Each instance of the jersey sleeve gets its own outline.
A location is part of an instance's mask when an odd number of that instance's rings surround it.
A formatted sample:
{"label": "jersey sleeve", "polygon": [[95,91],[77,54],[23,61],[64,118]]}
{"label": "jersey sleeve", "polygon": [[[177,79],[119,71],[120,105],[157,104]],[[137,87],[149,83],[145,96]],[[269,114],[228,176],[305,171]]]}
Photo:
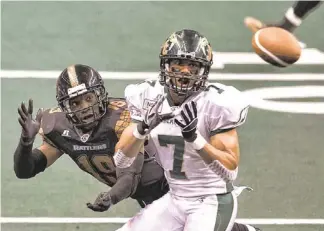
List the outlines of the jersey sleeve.
{"label": "jersey sleeve", "polygon": [[56,118],[55,119],[56,114],[55,113],[61,112],[61,109],[59,107],[55,107],[55,108],[48,109],[43,112],[43,115],[41,120],[41,124],[38,134],[42,137],[43,141],[58,149],[56,145],[51,141],[47,135],[52,132],[55,126]]}
{"label": "jersey sleeve", "polygon": [[128,110],[129,110],[132,121],[142,121],[143,119],[143,108],[144,92],[150,85],[146,82],[143,83],[139,84],[134,84],[128,85],[125,89],[125,97],[127,104]]}
{"label": "jersey sleeve", "polygon": [[117,98],[111,98],[109,101],[108,108],[111,112],[110,116],[112,122],[113,120],[112,125],[114,128],[118,139],[119,139],[125,128],[128,127],[131,121],[130,114],[128,110],[127,109],[127,105],[125,99]]}
{"label": "jersey sleeve", "polygon": [[208,111],[209,117],[209,123],[210,137],[219,133],[225,132],[238,127],[242,125],[246,120],[248,112],[249,104],[249,100],[241,92],[236,89],[232,87],[227,87],[229,88],[220,93],[222,96],[218,98],[218,101],[212,99],[209,103]]}

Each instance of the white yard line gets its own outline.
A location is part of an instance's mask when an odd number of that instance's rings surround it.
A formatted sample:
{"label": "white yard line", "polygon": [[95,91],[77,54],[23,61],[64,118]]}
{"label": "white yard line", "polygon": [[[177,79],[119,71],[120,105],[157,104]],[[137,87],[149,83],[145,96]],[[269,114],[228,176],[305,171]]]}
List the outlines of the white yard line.
{"label": "white yard line", "polygon": [[[50,223],[54,224],[54,223],[58,224],[77,223],[89,223],[93,224],[108,223],[122,224],[128,221],[130,218],[119,217],[109,218],[92,218],[82,217],[78,218],[74,217],[73,218],[65,217],[66,218],[60,217],[1,217],[1,223],[4,224],[12,223],[16,224],[21,223],[25,224],[26,223],[31,223],[46,224]],[[236,222],[254,225],[324,225],[324,219],[288,219],[274,218],[270,219],[266,218],[266,219],[259,218],[257,219],[236,219]]]}
{"label": "white yard line", "polygon": [[[243,74],[231,73],[209,73],[209,80],[231,80],[254,81],[266,80],[273,81],[312,81],[316,80],[320,81],[324,80],[324,73],[313,74],[311,73],[290,73],[286,74],[272,73],[271,74],[265,73],[247,73]],[[62,71],[49,71],[27,70],[1,70],[1,78],[7,78],[11,79],[20,78],[31,78],[52,79],[56,79]],[[132,80],[141,80],[153,78],[157,79],[159,73],[155,72],[113,72],[99,71],[104,79]]]}

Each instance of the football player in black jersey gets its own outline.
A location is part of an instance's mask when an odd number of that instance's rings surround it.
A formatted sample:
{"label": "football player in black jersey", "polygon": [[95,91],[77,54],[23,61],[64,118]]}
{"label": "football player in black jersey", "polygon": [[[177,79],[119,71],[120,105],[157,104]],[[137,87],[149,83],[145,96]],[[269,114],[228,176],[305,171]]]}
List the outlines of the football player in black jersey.
{"label": "football player in black jersey", "polygon": [[[56,87],[56,98],[59,106],[51,109],[38,111],[35,119],[33,119],[33,101],[29,100],[28,109],[23,102],[18,110],[20,116],[19,121],[22,131],[19,143],[14,155],[14,170],[17,177],[23,179],[30,178],[43,171],[65,153],[70,156],[81,169],[112,188],[109,192],[100,193],[94,204],[88,203],[88,207],[95,211],[104,211],[114,204],[130,196],[138,201],[142,207],[163,195],[169,189],[165,181],[162,168],[153,159],[145,158],[143,154],[139,155],[134,164],[128,169],[115,169],[112,157],[115,151],[115,145],[124,128],[130,123],[130,117],[124,99],[108,98],[108,94],[105,89],[103,81],[99,73],[91,67],[84,65],[72,65],[63,70],[57,80]],[[33,142],[38,132],[43,138],[43,143],[38,147],[33,149]],[[120,171],[122,176],[116,177],[116,171]],[[141,172],[151,172],[142,177]]]}

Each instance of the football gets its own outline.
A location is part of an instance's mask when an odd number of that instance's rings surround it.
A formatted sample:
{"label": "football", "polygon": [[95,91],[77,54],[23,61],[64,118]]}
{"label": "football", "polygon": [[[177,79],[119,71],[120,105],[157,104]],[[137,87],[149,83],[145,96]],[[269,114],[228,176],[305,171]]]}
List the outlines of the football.
{"label": "football", "polygon": [[291,33],[281,28],[275,27],[268,27],[259,30],[253,35],[252,42],[252,46],[255,52],[265,61],[275,66],[280,67],[286,67],[296,62],[300,58],[301,54],[301,47],[296,37]]}

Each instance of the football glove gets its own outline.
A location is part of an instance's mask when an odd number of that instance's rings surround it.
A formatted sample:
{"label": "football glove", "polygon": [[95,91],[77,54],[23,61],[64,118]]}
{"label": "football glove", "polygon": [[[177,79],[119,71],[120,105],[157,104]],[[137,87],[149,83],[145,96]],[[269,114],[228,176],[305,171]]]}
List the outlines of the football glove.
{"label": "football glove", "polygon": [[43,114],[43,110],[39,109],[36,115],[36,119],[34,121],[33,116],[33,100],[29,98],[29,104],[27,109],[24,102],[22,102],[20,107],[18,108],[18,112],[20,116],[18,120],[22,128],[22,132],[21,136],[24,142],[30,142],[34,141],[35,137],[40,129],[42,116]]}
{"label": "football glove", "polygon": [[159,111],[164,101],[165,97],[166,96],[160,95],[158,95],[156,99],[156,100],[155,104],[150,107],[147,111],[144,117],[144,120],[139,123],[138,122],[137,129],[139,133],[139,134],[144,136],[145,135],[149,134],[151,130],[152,130],[159,125],[162,121],[170,119],[174,117],[174,115],[171,111],[171,113],[163,114],[159,114]]}
{"label": "football glove", "polygon": [[87,203],[87,207],[92,210],[96,212],[103,212],[108,210],[112,204],[111,198],[109,192],[103,192],[101,193],[100,193],[93,204],[89,203]]}
{"label": "football glove", "polygon": [[197,109],[196,102],[192,101],[190,102],[185,104],[183,109],[180,114],[184,122],[185,123],[181,123],[179,120],[175,119],[175,123],[179,126],[181,127],[182,135],[185,141],[190,142],[192,142],[196,140],[197,136],[197,126],[198,122],[197,115]]}

